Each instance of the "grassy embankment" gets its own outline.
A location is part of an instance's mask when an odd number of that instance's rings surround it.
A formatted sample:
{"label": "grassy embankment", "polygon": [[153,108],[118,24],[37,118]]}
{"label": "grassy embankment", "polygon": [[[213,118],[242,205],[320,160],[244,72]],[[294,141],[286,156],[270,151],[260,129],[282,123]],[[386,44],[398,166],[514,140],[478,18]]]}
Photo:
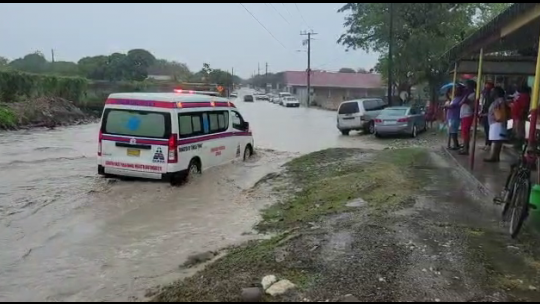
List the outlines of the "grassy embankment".
{"label": "grassy embankment", "polygon": [[[423,185],[416,179],[411,179],[412,167],[426,156],[425,150],[417,149],[385,150],[375,154],[355,149],[329,149],[300,157],[286,164],[284,173],[264,182],[271,182],[277,195],[283,198],[281,203],[269,207],[261,212],[263,220],[256,226],[260,232],[278,234],[269,240],[251,242],[242,246],[231,248],[225,257],[208,266],[198,274],[183,281],[177,282],[163,289],[154,301],[238,301],[241,288],[256,286],[264,275],[274,274],[281,278],[289,279],[303,289],[315,286],[321,275],[313,259],[302,255],[311,250],[300,245],[294,245],[289,249],[294,258],[276,259],[276,250],[300,236],[307,235],[318,225],[323,225],[326,217],[346,212],[366,212],[365,208],[369,208],[369,214],[374,217],[408,206],[417,189]],[[349,208],[347,203],[361,197],[367,205],[363,208]]]}
{"label": "grassy embankment", "polygon": [[13,129],[26,126],[39,125],[51,120],[59,124],[68,124],[97,116],[101,113],[105,100],[109,94],[116,92],[154,91],[171,91],[175,84],[168,83],[146,82],[108,82],[104,81],[98,82],[79,77],[68,77],[25,73],[11,70],[1,70],[0,75],[0,129]]}

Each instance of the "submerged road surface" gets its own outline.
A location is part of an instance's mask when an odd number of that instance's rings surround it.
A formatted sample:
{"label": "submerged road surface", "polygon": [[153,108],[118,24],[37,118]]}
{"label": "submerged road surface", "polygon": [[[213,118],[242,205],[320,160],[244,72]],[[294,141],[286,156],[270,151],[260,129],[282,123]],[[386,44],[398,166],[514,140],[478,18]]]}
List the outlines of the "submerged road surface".
{"label": "submerged road surface", "polygon": [[158,182],[106,180],[97,176],[95,160],[98,124],[93,124],[59,129],[51,131],[40,130],[0,133],[0,261],[0,301],[117,301],[128,300],[130,296],[140,296],[147,288],[179,278],[182,274],[178,267],[190,254],[215,249],[247,239],[245,234],[258,219],[258,210],[270,202],[263,197],[252,198],[247,190],[260,178],[273,171],[295,155],[330,147],[367,147],[359,136],[342,137],[335,127],[335,113],[321,110],[300,108],[285,108],[265,102],[246,104],[240,98],[237,104],[254,132],[256,148],[261,152],[249,162],[232,164],[211,170],[190,184],[177,188]]}

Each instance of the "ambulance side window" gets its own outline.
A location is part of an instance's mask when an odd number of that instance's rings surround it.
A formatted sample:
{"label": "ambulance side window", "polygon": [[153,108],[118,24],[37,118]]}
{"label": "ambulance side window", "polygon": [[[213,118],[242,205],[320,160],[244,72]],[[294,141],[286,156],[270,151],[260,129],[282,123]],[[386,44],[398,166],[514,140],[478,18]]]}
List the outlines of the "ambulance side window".
{"label": "ambulance side window", "polygon": [[232,125],[234,129],[238,130],[243,131],[244,120],[242,116],[238,112],[234,111],[231,111],[232,121]]}
{"label": "ambulance side window", "polygon": [[202,113],[198,112],[199,113],[185,113],[179,114],[178,118],[180,138],[186,138],[203,135],[204,134]]}
{"label": "ambulance side window", "polygon": [[223,132],[228,131],[229,121],[229,115],[228,111],[211,111],[207,112],[197,112],[183,113],[178,116],[180,138],[186,138]]}

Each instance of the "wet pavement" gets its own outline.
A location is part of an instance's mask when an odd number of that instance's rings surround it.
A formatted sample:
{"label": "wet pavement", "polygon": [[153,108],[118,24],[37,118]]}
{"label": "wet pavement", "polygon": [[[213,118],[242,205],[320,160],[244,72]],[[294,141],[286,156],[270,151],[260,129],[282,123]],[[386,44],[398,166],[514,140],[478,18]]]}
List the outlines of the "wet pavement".
{"label": "wet pavement", "polygon": [[[471,170],[470,163],[470,156],[459,155],[458,151],[454,151],[445,149],[446,153],[452,157],[466,172],[470,174],[483,189],[480,189],[491,197],[501,192],[511,168],[511,164],[516,162],[519,156],[519,152],[515,150],[509,145],[505,146],[501,154],[501,161],[498,163],[487,163],[482,160],[489,156],[489,151],[482,150],[484,144],[477,144],[474,163],[474,168]],[[533,178],[537,179],[537,175],[533,173]]]}
{"label": "wet pavement", "polygon": [[128,300],[130,296],[140,296],[145,289],[161,283],[166,283],[187,274],[177,269],[190,254],[219,248],[246,240],[249,236],[245,235],[259,218],[258,211],[264,205],[269,203],[269,198],[254,197],[247,190],[268,173],[277,171],[282,164],[296,155],[330,147],[357,147],[380,149],[385,145],[356,135],[345,137],[340,135],[335,126],[335,113],[318,109],[286,108],[265,102],[247,103],[236,101],[239,109],[251,125],[259,154],[247,163],[237,163],[210,170],[192,183],[178,188],[172,188],[167,184],[156,182],[107,180],[97,176],[95,159],[98,124],[94,124],[49,130],[35,130],[0,133],[0,206],[0,301],[111,301]]}
{"label": "wet pavement", "polygon": [[[501,192],[504,187],[507,177],[511,169],[511,164],[517,161],[520,152],[516,150],[510,145],[505,145],[501,153],[501,161],[498,163],[487,163],[482,160],[489,156],[489,151],[482,150],[483,144],[477,144],[474,163],[474,169],[470,168],[470,157],[459,155],[457,151],[452,151],[444,148],[446,153],[462,171],[464,178],[469,178],[472,185],[482,192],[485,195],[484,202],[489,205],[493,203],[493,198]],[[525,226],[532,232],[540,233],[540,211],[532,210]],[[532,177],[533,184],[538,184],[539,176],[538,172],[533,172]]]}

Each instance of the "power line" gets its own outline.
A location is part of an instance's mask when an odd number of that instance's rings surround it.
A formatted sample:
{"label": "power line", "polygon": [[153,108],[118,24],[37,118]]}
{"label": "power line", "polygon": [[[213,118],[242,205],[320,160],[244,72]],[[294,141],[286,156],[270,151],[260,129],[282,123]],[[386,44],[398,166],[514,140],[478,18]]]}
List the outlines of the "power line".
{"label": "power line", "polygon": [[294,3],[295,6],[302,20],[307,27],[312,31],[313,31],[313,30],[306,21],[302,14],[300,9],[297,3]]}
{"label": "power line", "polygon": [[292,24],[278,11],[272,3],[264,3],[266,4],[272,8],[285,22],[289,24],[289,26],[292,26]]}
{"label": "power line", "polygon": [[285,10],[289,16],[289,18],[290,16],[293,20],[294,18],[290,12],[285,5],[285,3],[281,3]]}
{"label": "power line", "polygon": [[239,3],[259,24],[277,41],[284,49],[287,49],[283,43],[272,34],[272,32],[266,28],[258,18],[256,18],[254,14],[250,11],[249,10],[243,3]]}

